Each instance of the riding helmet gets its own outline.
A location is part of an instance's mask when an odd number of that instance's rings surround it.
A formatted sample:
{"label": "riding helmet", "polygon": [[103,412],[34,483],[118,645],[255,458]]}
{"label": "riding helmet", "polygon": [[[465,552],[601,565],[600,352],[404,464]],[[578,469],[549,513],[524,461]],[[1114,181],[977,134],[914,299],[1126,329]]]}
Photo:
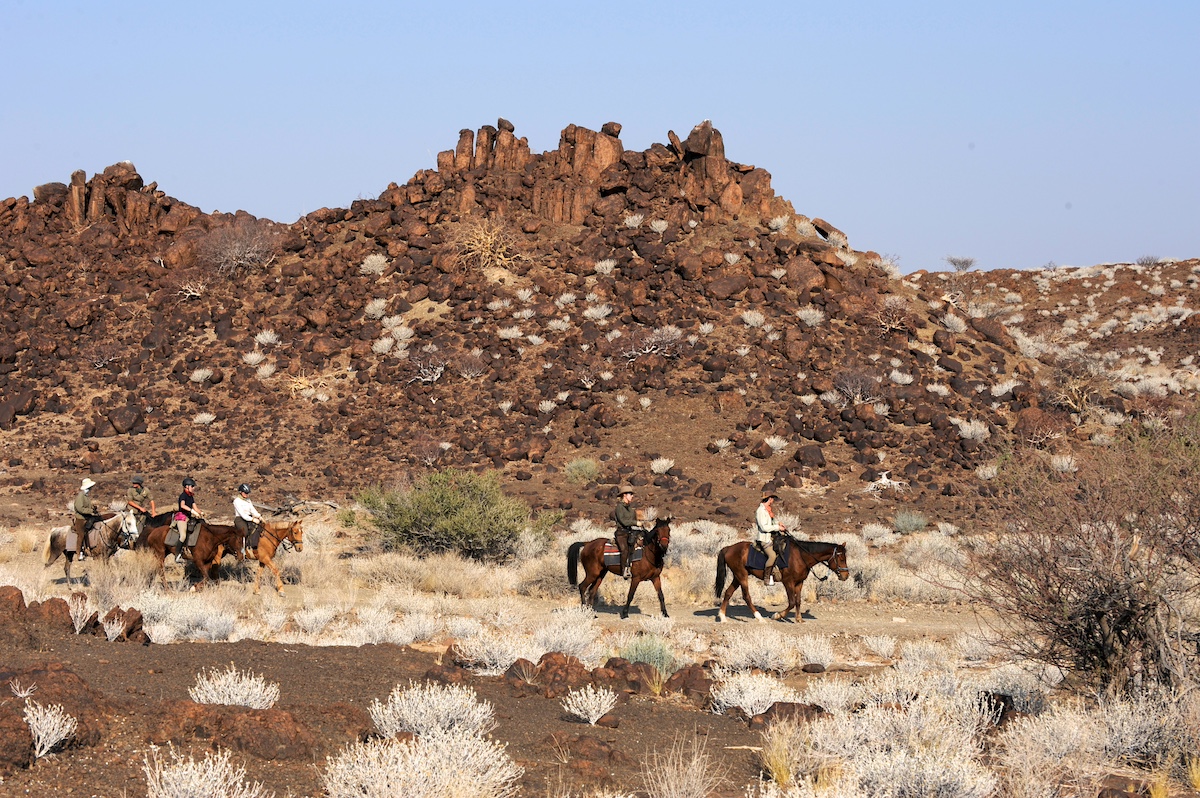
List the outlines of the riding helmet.
{"label": "riding helmet", "polygon": [[134,475],[131,480],[132,484],[140,485],[144,485],[144,477],[141,475]]}
{"label": "riding helmet", "polygon": [[250,485],[243,483],[238,486],[238,492],[242,494],[249,494],[251,491]]}
{"label": "riding helmet", "polygon": [[196,482],[192,478],[188,477],[183,480],[182,483],[183,487],[196,487]]}

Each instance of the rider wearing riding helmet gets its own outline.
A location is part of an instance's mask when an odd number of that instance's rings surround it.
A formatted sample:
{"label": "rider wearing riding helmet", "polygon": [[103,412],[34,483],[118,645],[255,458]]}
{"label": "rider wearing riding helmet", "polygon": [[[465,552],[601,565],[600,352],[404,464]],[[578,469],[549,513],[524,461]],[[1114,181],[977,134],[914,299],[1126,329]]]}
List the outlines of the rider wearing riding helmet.
{"label": "rider wearing riding helmet", "polygon": [[134,511],[138,535],[140,536],[149,518],[156,514],[156,507],[149,491],[144,486],[144,477],[140,475],[134,475],[131,480],[131,486],[127,492],[127,506]]}
{"label": "rider wearing riding helmet", "polygon": [[257,509],[249,499],[251,489],[248,484],[244,483],[238,486],[239,495],[233,499],[233,503],[235,516],[234,525],[243,535],[248,556],[257,560],[257,547],[262,528],[263,520]]}
{"label": "rider wearing riding helmet", "polygon": [[198,531],[192,532],[198,526],[193,523],[202,520],[203,516],[195,504],[194,494],[197,483],[190,477],[184,479],[182,483],[183,491],[180,495],[178,501],[171,532],[165,544],[174,551],[176,562],[182,562],[184,558],[191,560],[191,549],[195,544],[194,536],[198,536]]}
{"label": "rider wearing riding helmet", "polygon": [[91,478],[84,478],[80,490],[71,506],[74,515],[72,529],[66,538],[66,548],[65,553],[69,561],[74,560],[77,551],[81,562],[85,557],[85,552],[87,548],[87,536],[93,525],[102,520],[90,494],[91,489],[96,484]]}

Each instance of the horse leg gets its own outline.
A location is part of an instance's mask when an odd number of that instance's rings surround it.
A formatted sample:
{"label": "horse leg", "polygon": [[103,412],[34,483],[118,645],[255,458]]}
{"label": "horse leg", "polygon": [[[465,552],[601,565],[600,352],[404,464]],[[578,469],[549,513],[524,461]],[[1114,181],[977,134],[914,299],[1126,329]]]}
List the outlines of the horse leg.
{"label": "horse leg", "polygon": [[71,575],[73,557],[65,554],[64,571],[68,586],[72,585],[72,573]]}
{"label": "horse leg", "polygon": [[261,578],[265,567],[260,559],[259,561],[259,566],[255,573],[253,594],[257,596],[260,592],[260,588]]}
{"label": "horse leg", "polygon": [[731,582],[724,592],[716,621],[721,622],[727,619],[727,612],[728,604],[733,594],[737,589],[741,579],[736,572],[731,569]]}
{"label": "horse leg", "polygon": [[654,576],[652,583],[656,589],[663,618],[669,617],[665,604],[665,599],[662,587],[661,578],[661,574],[659,574]]}
{"label": "horse leg", "polygon": [[786,621],[790,612],[795,608],[797,609],[797,619],[803,621],[799,618],[798,607],[798,595],[797,586],[786,578],[781,578],[788,600],[787,605],[783,611],[774,613],[771,618]]}
{"label": "horse leg", "polygon": [[629,607],[630,607],[638,586],[643,578],[634,574],[631,580],[626,602],[620,614],[621,619],[627,619]]}
{"label": "horse leg", "polygon": [[280,596],[284,596],[284,586],[281,577],[281,573],[279,569],[273,561],[273,558],[268,557],[266,563],[267,566],[271,571],[275,579],[277,592]]}
{"label": "horse leg", "polygon": [[733,572],[735,580],[740,584],[743,597],[746,604],[751,611],[754,618],[762,622],[766,621],[754,604],[750,594],[749,587],[750,578],[745,569],[742,569],[740,574],[736,568]]}

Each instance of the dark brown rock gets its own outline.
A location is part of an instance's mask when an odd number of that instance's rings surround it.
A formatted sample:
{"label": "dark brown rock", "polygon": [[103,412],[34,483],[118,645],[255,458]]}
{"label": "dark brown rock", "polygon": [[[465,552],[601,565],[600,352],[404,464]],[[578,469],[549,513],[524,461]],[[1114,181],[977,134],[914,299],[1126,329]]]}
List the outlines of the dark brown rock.
{"label": "dark brown rock", "polygon": [[308,760],[312,758],[316,744],[312,733],[289,712],[277,709],[260,710],[233,706],[198,704],[191,701],[177,701],[164,703],[162,719],[148,734],[148,741],[157,744],[173,743],[181,744],[194,739],[209,740],[214,747],[219,746],[251,755],[264,760]]}

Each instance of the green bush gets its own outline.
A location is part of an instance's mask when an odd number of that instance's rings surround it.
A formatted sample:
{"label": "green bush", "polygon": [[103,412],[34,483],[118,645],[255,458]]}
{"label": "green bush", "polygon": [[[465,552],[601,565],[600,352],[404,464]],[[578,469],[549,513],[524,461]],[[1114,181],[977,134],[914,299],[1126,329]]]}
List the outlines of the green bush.
{"label": "green bush", "polygon": [[893,520],[893,523],[897,531],[903,534],[907,534],[920,531],[924,529],[928,526],[928,518],[922,513],[917,511],[907,510],[902,510],[897,512]]}
{"label": "green bush", "polygon": [[363,490],[356,499],[370,513],[387,549],[408,548],[419,553],[452,552],[478,560],[503,561],[513,558],[524,531],[529,530],[533,535],[548,537],[550,527],[562,517],[557,513],[544,514],[534,521],[528,504],[503,494],[496,472],[480,474],[452,469],[425,475],[407,490],[385,490],[378,486]]}
{"label": "green bush", "polygon": [[567,478],[571,483],[584,484],[593,481],[597,478],[600,472],[599,465],[593,460],[589,458],[579,458],[570,462],[566,465],[564,470]]}
{"label": "green bush", "polygon": [[338,510],[336,514],[336,519],[343,528],[354,528],[357,523],[357,516],[355,510],[351,507],[343,507]]}
{"label": "green bush", "polygon": [[644,633],[637,636],[619,651],[619,656],[632,662],[643,662],[653,667],[665,679],[676,671],[678,662],[674,649],[669,640],[657,634]]}

